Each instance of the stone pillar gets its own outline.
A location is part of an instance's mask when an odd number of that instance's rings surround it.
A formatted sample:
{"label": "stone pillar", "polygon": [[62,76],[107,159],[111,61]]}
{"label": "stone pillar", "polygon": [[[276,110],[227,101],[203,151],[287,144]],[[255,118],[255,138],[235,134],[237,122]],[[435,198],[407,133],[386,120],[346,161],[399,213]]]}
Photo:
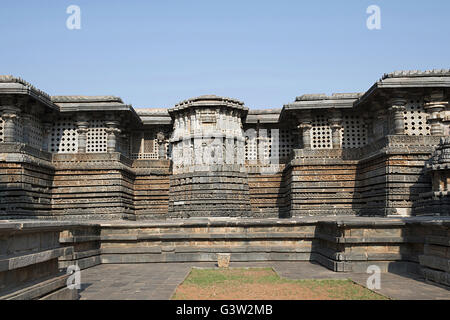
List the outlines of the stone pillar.
{"label": "stone pillar", "polygon": [[[167,141],[163,132],[159,132],[157,133],[158,151],[158,155],[160,160],[162,159],[166,159],[166,151],[165,144]],[[192,116],[191,119],[191,132],[193,129],[193,125]]]}
{"label": "stone pillar", "polygon": [[13,101],[8,101],[11,105],[5,106],[3,110],[2,118],[4,122],[3,142],[8,143],[20,142],[19,139],[16,134],[17,128],[16,128],[19,117],[20,109],[16,107],[12,106],[12,102]]}
{"label": "stone pillar", "polygon": [[28,113],[26,113],[22,115],[23,123],[23,129],[24,127],[23,134],[23,143],[28,144],[30,144],[31,139],[30,137],[31,133],[30,131],[32,119],[32,116]]}
{"label": "stone pillar", "polygon": [[395,135],[403,135],[405,134],[404,115],[405,108],[407,101],[406,99],[400,97],[398,98],[391,99],[391,106],[389,109],[390,112],[393,117],[394,121],[393,131]]}
{"label": "stone pillar", "polygon": [[372,143],[375,139],[373,138],[375,137],[374,130],[374,117],[370,115],[367,113],[366,112],[363,116],[363,122],[366,127],[367,133],[367,141],[368,143]]}
{"label": "stone pillar", "polygon": [[335,149],[340,149],[341,147],[341,136],[342,122],[342,118],[341,111],[339,110],[333,110],[331,114],[331,116],[329,120],[331,129],[332,131],[332,148]]}
{"label": "stone pillar", "polygon": [[78,153],[86,153],[87,149],[87,135],[89,124],[89,122],[85,120],[80,120],[76,123],[78,130],[77,128],[78,138]]}
{"label": "stone pillar", "polygon": [[448,101],[444,101],[444,95],[443,91],[434,91],[429,97],[427,102],[424,107],[429,114],[427,121],[430,123],[431,135],[436,136],[443,136],[445,135],[443,123],[444,115],[445,110],[448,105]]}
{"label": "stone pillar", "polygon": [[118,128],[119,126],[119,121],[107,121],[106,123],[107,129],[105,130],[107,134],[107,152],[109,153],[118,151],[117,150],[117,135],[122,131]]}
{"label": "stone pillar", "polygon": [[302,133],[303,148],[306,149],[311,149],[311,130],[312,126],[311,124],[312,120],[310,112],[304,112],[299,120],[300,120],[300,123],[299,128],[301,129]]}
{"label": "stone pillar", "polygon": [[49,152],[49,146],[50,134],[52,127],[52,123],[48,122],[44,122],[43,125],[43,151]]}

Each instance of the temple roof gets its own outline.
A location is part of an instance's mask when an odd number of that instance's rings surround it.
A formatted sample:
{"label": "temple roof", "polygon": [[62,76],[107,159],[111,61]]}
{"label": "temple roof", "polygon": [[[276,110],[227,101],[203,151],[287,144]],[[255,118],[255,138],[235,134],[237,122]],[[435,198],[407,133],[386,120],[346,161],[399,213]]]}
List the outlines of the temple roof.
{"label": "temple roof", "polygon": [[135,110],[141,119],[144,125],[159,124],[159,125],[164,124],[166,125],[171,124],[172,120],[168,112],[168,108],[136,108]]}
{"label": "temple roof", "polygon": [[61,103],[80,102],[92,103],[95,102],[116,102],[123,103],[122,99],[120,97],[110,96],[89,96],[75,95],[71,95],[69,96],[52,96],[51,99],[52,101]]}
{"label": "temple roof", "polygon": [[236,99],[224,97],[220,97],[215,95],[203,95],[198,97],[188,99],[181,102],[177,104],[172,108],[168,109],[169,114],[180,111],[190,108],[201,107],[223,107],[221,106],[242,110],[245,114],[248,110],[248,108],[244,106],[244,103]]}
{"label": "temple roof", "polygon": [[32,97],[46,106],[54,110],[58,110],[58,107],[51,101],[51,97],[43,91],[38,89],[29,83],[24,80],[20,78],[14,77],[11,75],[0,75],[0,94],[23,95],[28,95]]}
{"label": "temple roof", "polygon": [[374,100],[389,97],[390,92],[421,88],[429,91],[441,88],[450,88],[450,69],[435,69],[423,71],[416,70],[408,71],[397,71],[386,74],[364,93],[336,93],[329,95],[323,93],[302,95],[295,98],[294,102],[284,105],[282,109],[249,110],[242,101],[236,99],[214,95],[204,95],[188,99],[176,104],[173,108],[134,108],[130,105],[124,103],[120,97],[108,95],[104,96],[87,96],[83,95],[51,96],[22,79],[8,75],[0,75],[0,95],[28,95],[54,111],[69,112],[85,111],[106,112],[116,111],[124,112],[139,123],[150,124],[171,124],[171,113],[194,107],[228,107],[242,111],[242,117],[246,117],[246,123],[275,123],[284,119],[290,119],[290,110],[308,110],[337,108],[342,109],[362,107],[373,102]]}
{"label": "temple roof", "polygon": [[284,105],[282,112],[287,110],[312,109],[340,108],[352,108],[355,101],[364,94],[362,93],[335,93],[330,96],[323,94],[307,94],[297,97],[295,101],[291,103]]}
{"label": "temple roof", "polygon": [[382,80],[389,78],[395,78],[416,77],[434,77],[445,76],[450,77],[450,69],[432,69],[434,70],[429,70],[423,71],[419,70],[401,71],[397,71],[390,73],[384,74],[382,78]]}
{"label": "temple roof", "polygon": [[305,94],[301,96],[297,97],[295,101],[313,101],[332,100],[339,100],[352,99],[356,99],[363,95],[365,93],[334,93],[330,96],[322,93],[320,94]]}
{"label": "temple roof", "polygon": [[281,109],[259,109],[261,110],[250,109],[248,113],[245,123],[251,124],[254,123],[277,123],[279,120]]}

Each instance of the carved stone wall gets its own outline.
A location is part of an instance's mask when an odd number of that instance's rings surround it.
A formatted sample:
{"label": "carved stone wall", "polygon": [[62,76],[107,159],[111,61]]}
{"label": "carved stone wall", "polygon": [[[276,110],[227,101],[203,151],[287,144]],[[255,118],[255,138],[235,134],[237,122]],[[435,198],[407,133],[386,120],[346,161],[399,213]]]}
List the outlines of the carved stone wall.
{"label": "carved stone wall", "polygon": [[79,138],[75,121],[69,117],[63,117],[53,122],[48,139],[49,151],[53,153],[78,153],[78,142]]}
{"label": "carved stone wall", "polygon": [[3,138],[4,126],[4,122],[1,116],[0,117],[0,143],[3,142]]}
{"label": "carved stone wall", "polygon": [[180,217],[203,216],[235,216],[250,215],[250,206],[247,174],[244,164],[245,158],[244,136],[242,120],[247,111],[242,102],[232,99],[213,96],[204,96],[185,101],[169,110],[174,122],[173,134],[170,140],[172,146],[173,174],[170,179],[169,216]]}
{"label": "carved stone wall", "polygon": [[273,216],[346,214],[379,215],[407,215],[446,214],[445,196],[435,194],[448,191],[435,188],[438,179],[441,186],[448,178],[445,170],[431,170],[426,167],[441,138],[449,135],[450,113],[448,106],[450,79],[448,71],[397,73],[386,75],[365,93],[352,93],[303,95],[281,109],[254,110],[250,111],[238,100],[213,96],[203,96],[184,101],[169,109],[147,109],[141,114],[118,98],[109,96],[49,96],[20,79],[0,75],[0,214],[5,217],[25,217],[133,219],[198,216]]}

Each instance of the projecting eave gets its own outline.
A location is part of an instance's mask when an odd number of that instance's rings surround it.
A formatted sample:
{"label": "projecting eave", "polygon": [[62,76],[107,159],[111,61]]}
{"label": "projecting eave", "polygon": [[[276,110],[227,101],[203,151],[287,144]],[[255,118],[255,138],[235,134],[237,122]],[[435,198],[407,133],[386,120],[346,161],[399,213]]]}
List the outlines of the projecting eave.
{"label": "projecting eave", "polygon": [[130,123],[138,126],[142,125],[141,119],[132,106],[127,104],[124,104],[121,99],[117,97],[107,96],[53,96],[52,99],[59,108],[61,113],[81,112],[92,113],[112,113],[110,112],[118,113]]}
{"label": "projecting eave", "polygon": [[51,100],[50,96],[44,92],[36,88],[27,82],[22,79],[11,76],[6,76],[0,75],[0,95],[20,95],[32,97],[33,99],[50,109],[54,111],[59,111],[59,107],[54,103]]}
{"label": "projecting eave", "polygon": [[137,108],[136,111],[137,113],[144,125],[171,125],[172,123],[172,119],[169,114],[167,109],[159,108]]}
{"label": "projecting eave", "polygon": [[431,70],[426,72],[416,71],[402,71],[384,75],[382,79],[377,82],[355,103],[355,107],[363,104],[369,101],[379,93],[385,90],[391,90],[400,89],[404,90],[421,88],[419,89],[429,89],[450,88],[450,70]]}
{"label": "projecting eave", "polygon": [[307,94],[297,97],[295,101],[291,103],[284,105],[282,112],[287,112],[293,110],[305,110],[328,109],[341,109],[352,108],[354,104],[364,93],[335,93],[329,96],[324,94]]}
{"label": "projecting eave", "polygon": [[284,105],[282,111],[299,110],[306,110],[327,109],[334,108],[339,109],[352,108],[357,99],[348,99],[344,100],[330,100],[308,101],[298,101],[288,104]]}
{"label": "projecting eave", "polygon": [[260,110],[249,110],[248,114],[245,121],[246,124],[254,124],[260,122],[258,123],[265,124],[274,124],[279,122],[280,115],[281,111],[281,109],[264,109]]}
{"label": "projecting eave", "polygon": [[184,112],[190,109],[192,110],[206,108],[228,108],[238,110],[241,112],[241,117],[244,119],[247,115],[249,108],[245,107],[243,102],[236,99],[225,97],[221,97],[214,95],[205,95],[185,100],[177,104],[172,108],[168,108],[168,112],[171,117],[174,118],[176,113]]}
{"label": "projecting eave", "polygon": [[[296,101],[292,103],[284,105],[281,111],[280,117],[280,121],[283,121],[292,118],[292,114],[302,111],[324,110],[329,109],[352,109],[355,103],[359,99],[355,98],[338,98],[334,99],[331,97],[327,99],[317,100],[308,100]],[[361,93],[357,95],[362,95]]]}

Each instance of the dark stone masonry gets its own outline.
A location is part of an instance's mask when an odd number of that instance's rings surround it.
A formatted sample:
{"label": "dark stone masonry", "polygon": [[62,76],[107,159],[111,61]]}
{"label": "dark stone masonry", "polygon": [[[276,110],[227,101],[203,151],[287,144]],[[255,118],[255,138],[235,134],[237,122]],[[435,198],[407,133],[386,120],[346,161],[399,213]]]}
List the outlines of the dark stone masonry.
{"label": "dark stone masonry", "polygon": [[384,272],[396,270],[413,272],[441,285],[450,286],[450,206],[449,195],[450,173],[450,70],[405,71],[386,74],[364,93],[305,94],[279,109],[255,110],[236,99],[207,95],[186,100],[168,109],[135,108],[112,96],[50,96],[23,80],[10,76],[0,76],[0,299],[76,299],[77,293],[65,287],[67,266],[76,265],[83,269],[107,263],[217,262],[217,253],[231,253],[231,261],[314,261],[336,272],[365,272],[368,266],[377,264]]}

